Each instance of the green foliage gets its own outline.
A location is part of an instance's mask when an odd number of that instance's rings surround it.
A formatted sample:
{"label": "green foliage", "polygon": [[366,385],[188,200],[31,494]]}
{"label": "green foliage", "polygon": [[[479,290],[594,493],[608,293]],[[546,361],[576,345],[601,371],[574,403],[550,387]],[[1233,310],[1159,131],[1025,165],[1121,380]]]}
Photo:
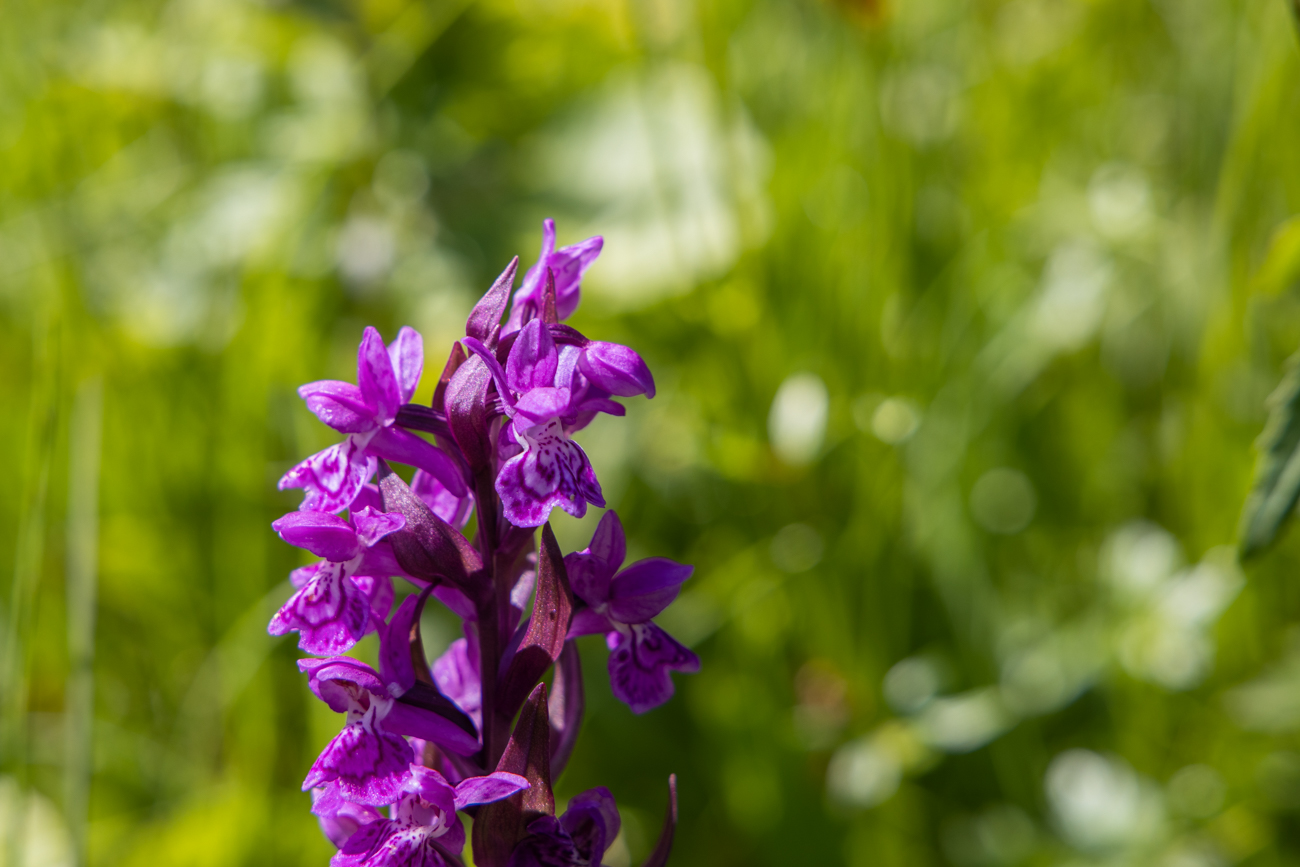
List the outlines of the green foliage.
{"label": "green foliage", "polygon": [[[11,490],[0,502],[1,694],[0,841],[55,853],[86,840],[89,864],[324,864],[332,851],[309,816],[299,781],[339,721],[306,691],[292,644],[263,631],[298,557],[268,527],[297,501],[273,486],[291,462],[333,441],[293,393],[306,380],[349,377],[361,327],[417,326],[426,337],[426,393],[475,298],[514,254],[535,257],[543,216],[556,217],[562,245],[599,232],[608,240],[574,325],[638,348],[655,371],[661,393],[580,435],[629,533],[631,556],[668,555],[697,566],[666,627],[699,651],[705,665],[665,708],[634,718],[609,695],[599,640],[586,646],[589,719],[557,796],[608,784],[625,810],[625,834],[606,861],[636,864],[654,842],[668,772],[677,771],[683,811],[673,865],[1293,864],[1300,855],[1293,828],[1300,805],[1300,546],[1292,535],[1265,546],[1295,501],[1293,378],[1273,404],[1240,540],[1255,557],[1243,575],[1233,550],[1267,398],[1300,342],[1296,220],[1300,210],[1300,51],[1287,2],[1132,0],[281,0],[19,0],[6,5],[0,44],[0,382]],[[583,547],[595,521],[556,522],[562,549]],[[431,613],[425,646],[437,653],[456,627]]]}

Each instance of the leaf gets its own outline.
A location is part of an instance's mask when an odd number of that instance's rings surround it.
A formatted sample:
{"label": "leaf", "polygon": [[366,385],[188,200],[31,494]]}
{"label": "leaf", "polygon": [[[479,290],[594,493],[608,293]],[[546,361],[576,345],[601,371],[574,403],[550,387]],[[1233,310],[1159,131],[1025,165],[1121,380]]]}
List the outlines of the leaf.
{"label": "leaf", "polygon": [[490,348],[495,349],[500,322],[510,296],[519,261],[516,255],[492,286],[476,304],[467,320],[466,335],[482,341]]}
{"label": "leaf", "polygon": [[676,775],[672,773],[669,777],[669,800],[661,833],[654,850],[643,863],[643,867],[662,867],[667,863],[672,847],[678,816],[678,810],[676,780]]}
{"label": "leaf", "polygon": [[532,613],[525,633],[498,686],[498,713],[508,718],[525,698],[538,680],[563,652],[573,609],[572,596],[563,559],[551,528],[548,522],[543,526],[538,554],[536,587]]}
{"label": "leaf", "polygon": [[1286,371],[1280,383],[1266,401],[1269,411],[1268,420],[1255,445],[1259,454],[1253,485],[1244,505],[1239,529],[1240,549],[1243,558],[1254,556],[1273,543],[1282,525],[1291,513],[1300,495],[1300,353],[1288,360]]}
{"label": "leaf", "polygon": [[400,512],[407,520],[404,528],[387,536],[398,562],[409,575],[427,582],[446,581],[468,590],[471,584],[469,576],[482,569],[481,557],[465,537],[435,514],[384,461],[379,461],[379,485],[384,510]]}
{"label": "leaf", "polygon": [[554,798],[551,781],[549,732],[550,728],[546,684],[538,684],[525,703],[509,742],[496,767],[496,771],[519,774],[528,780],[530,788],[503,800],[486,805],[476,815],[472,832],[474,863],[480,867],[504,867],[517,843],[526,836],[528,824],[542,816],[554,816]]}

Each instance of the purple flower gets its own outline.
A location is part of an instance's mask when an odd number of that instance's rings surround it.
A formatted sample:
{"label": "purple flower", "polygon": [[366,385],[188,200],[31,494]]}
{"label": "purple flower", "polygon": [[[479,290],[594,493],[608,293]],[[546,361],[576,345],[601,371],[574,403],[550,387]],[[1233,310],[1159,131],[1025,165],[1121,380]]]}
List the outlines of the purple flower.
{"label": "purple flower", "polygon": [[667,701],[675,692],[669,671],[695,672],[700,668],[699,658],[651,621],[677,597],[681,585],[694,569],[665,558],[642,559],[619,571],[627,552],[621,523],[612,509],[603,514],[587,550],[566,556],[565,565],[573,592],[589,606],[575,613],[568,634],[570,638],[602,632],[611,651],[608,665],[613,693],[636,713],[642,713]]}
{"label": "purple flower", "polygon": [[472,643],[464,637],[452,642],[446,652],[435,661],[432,667],[432,676],[440,692],[449,698],[468,716],[472,719],[477,727],[482,728],[481,709],[481,684],[476,650],[477,642]]}
{"label": "purple flower", "polygon": [[[586,349],[573,345],[557,346],[546,324],[535,318],[522,328],[510,349],[504,371],[494,354],[476,339],[466,337],[465,344],[485,362],[491,372],[506,415],[512,420],[507,430],[522,451],[506,460],[496,479],[496,491],[502,500],[506,519],[518,527],[541,526],[556,505],[578,518],[584,516],[588,502],[601,507],[605,502],[589,460],[582,448],[568,438],[569,431],[586,424],[597,411],[623,415],[623,407],[610,399],[610,394],[653,394],[653,380],[643,362],[632,350],[612,344],[595,344],[597,352],[589,362]],[[592,370],[600,382],[590,380],[586,371]],[[606,386],[612,385],[619,390],[612,393]]]}
{"label": "purple flower", "polygon": [[466,732],[432,711],[403,703],[393,684],[387,683],[370,667],[348,657],[298,660],[300,669],[309,674],[309,687],[335,711],[347,713],[344,729],[326,746],[308,773],[302,789],[334,783],[341,798],[360,804],[380,806],[398,801],[408,780],[415,755],[403,734],[423,738],[459,754],[470,754],[480,746]]}
{"label": "purple flower", "polygon": [[404,326],[393,343],[386,348],[378,331],[367,326],[358,350],[358,385],[337,381],[319,381],[302,386],[298,391],[317,418],[348,437],[345,441],[315,454],[293,468],[279,481],[279,489],[304,488],[306,494],[300,509],[335,513],[347,508],[376,471],[376,457],[413,465],[434,475],[455,496],[465,495],[465,484],[455,463],[434,445],[394,424],[400,407],[411,400],[419,380],[423,364],[422,338],[415,330]]}
{"label": "purple flower", "polygon": [[546,272],[549,267],[554,276],[557,318],[561,320],[570,317],[579,305],[582,276],[599,255],[603,245],[603,237],[595,236],[570,246],[555,250],[556,233],[554,220],[547,218],[543,223],[543,239],[539,259],[525,275],[521,288],[514,294],[509,317],[501,332],[502,337],[518,331],[541,311]]}
{"label": "purple flower", "polygon": [[324,787],[316,787],[311,790],[313,804],[312,811],[317,817],[323,833],[336,847],[342,846],[361,826],[385,819],[374,806],[358,804],[346,800],[339,794],[337,786],[331,785]]}
{"label": "purple flower", "polygon": [[459,855],[464,845],[466,835],[456,812],[468,806],[498,801],[530,786],[522,776],[501,772],[466,779],[453,787],[438,771],[413,764],[400,798],[390,810],[390,818],[369,821],[341,844],[339,852],[331,860],[332,867],[460,867]]}
{"label": "purple flower", "polygon": [[410,486],[412,491],[441,519],[452,526],[463,530],[468,522],[473,509],[473,499],[466,490],[460,495],[454,494],[433,475],[417,468]]}
{"label": "purple flower", "polygon": [[597,787],[573,797],[562,817],[543,816],[528,824],[529,835],[519,842],[510,858],[508,867],[586,867],[601,864],[602,857],[617,835],[620,827],[620,819],[612,794],[605,787]]}
{"label": "purple flower", "polygon": [[299,631],[299,647],[307,652],[321,655],[343,653],[372,628],[371,611],[382,619],[391,607],[392,591],[389,575],[402,573],[383,537],[405,526],[405,518],[399,513],[383,513],[368,505],[352,513],[350,522],[327,512],[309,511],[291,512],[271,524],[283,540],[323,557],[326,561],[298,569],[290,577],[298,589],[272,618],[267,631],[274,636]]}

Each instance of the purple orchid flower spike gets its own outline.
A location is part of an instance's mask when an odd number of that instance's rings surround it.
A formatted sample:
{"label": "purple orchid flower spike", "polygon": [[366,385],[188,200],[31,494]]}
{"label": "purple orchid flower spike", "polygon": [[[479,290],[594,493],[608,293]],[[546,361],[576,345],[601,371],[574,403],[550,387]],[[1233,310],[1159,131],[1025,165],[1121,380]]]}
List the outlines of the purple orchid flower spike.
{"label": "purple orchid flower spike", "polygon": [[592,634],[604,634],[611,653],[608,664],[613,693],[635,713],[643,713],[667,701],[675,693],[669,671],[698,672],[701,663],[695,653],[679,643],[651,620],[677,597],[681,585],[692,573],[694,568],[665,558],[648,558],[619,571],[626,554],[624,531],[616,513],[611,509],[602,516],[588,548],[564,558],[573,592],[589,606],[575,613],[568,634],[569,638]]}
{"label": "purple orchid flower spike", "polygon": [[331,861],[332,867],[461,867],[459,856],[465,844],[465,832],[455,813],[470,806],[497,801],[530,787],[528,781],[521,776],[502,772],[465,779],[453,787],[438,771],[413,764],[399,800],[392,806],[390,819],[367,822],[340,845],[340,850]]}
{"label": "purple orchid flower spike", "polygon": [[400,573],[383,537],[405,526],[405,518],[399,513],[383,513],[367,505],[354,513],[349,521],[325,512],[301,511],[287,514],[271,525],[285,541],[324,557],[325,561],[295,571],[291,578],[298,589],[272,618],[267,631],[274,636],[299,631],[299,648],[318,655],[343,653],[372,629],[371,611],[381,618],[387,615],[393,597],[389,575]]}
{"label": "purple orchid flower spike", "polygon": [[550,269],[554,273],[556,314],[561,321],[574,313],[579,305],[582,276],[598,256],[603,246],[603,237],[595,236],[573,245],[555,250],[556,232],[554,220],[547,218],[543,223],[543,239],[539,259],[525,275],[521,288],[514,294],[509,317],[501,333],[502,337],[521,330],[525,323],[538,314],[542,307],[546,270]]}
{"label": "purple orchid flower spike", "polygon": [[517,527],[534,527],[544,524],[555,505],[578,518],[585,514],[588,503],[603,507],[605,502],[591,464],[581,447],[569,439],[561,419],[580,410],[581,398],[572,387],[578,352],[566,353],[565,366],[546,325],[536,318],[525,325],[512,345],[504,371],[494,355],[480,342],[468,337],[464,344],[488,365],[503,403],[503,410],[511,420],[510,431],[522,451],[504,463],[494,485],[502,501],[506,519]]}
{"label": "purple orchid flower spike", "polygon": [[413,397],[423,366],[422,337],[411,328],[403,328],[394,342],[386,347],[377,329],[367,327],[358,350],[358,384],[324,380],[300,387],[299,394],[322,422],[348,436],[345,441],[316,454],[291,469],[279,482],[279,489],[304,488],[306,494],[301,509],[335,513],[347,508],[376,471],[376,457],[411,464],[433,475],[455,496],[464,496],[465,486],[458,467],[447,455],[420,437],[395,425],[399,409]]}
{"label": "purple orchid flower spike", "polygon": [[617,836],[621,822],[613,796],[606,787],[596,787],[573,797],[562,817],[543,816],[528,824],[528,835],[517,845],[508,862],[508,867],[584,867],[601,864],[603,855]]}
{"label": "purple orchid flower spike", "polygon": [[457,754],[470,754],[479,748],[478,741],[455,722],[424,708],[408,704],[393,695],[396,690],[367,665],[347,657],[299,660],[299,668],[309,674],[309,687],[335,711],[348,714],[343,729],[320,754],[304,781],[303,790],[332,783],[342,798],[357,804],[379,806],[398,801],[408,780],[415,755],[403,734],[425,739]]}

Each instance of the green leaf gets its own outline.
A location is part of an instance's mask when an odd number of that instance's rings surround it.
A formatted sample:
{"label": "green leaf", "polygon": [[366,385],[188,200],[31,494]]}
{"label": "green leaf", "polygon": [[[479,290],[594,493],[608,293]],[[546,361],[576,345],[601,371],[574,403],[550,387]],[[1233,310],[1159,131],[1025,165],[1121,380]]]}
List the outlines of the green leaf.
{"label": "green leaf", "polygon": [[1262,295],[1276,295],[1283,291],[1300,276],[1300,216],[1293,216],[1282,223],[1274,230],[1264,259],[1252,280],[1254,293]]}
{"label": "green leaf", "polygon": [[1239,532],[1241,554],[1243,558],[1254,556],[1273,543],[1281,526],[1292,512],[1300,495],[1300,352],[1289,360],[1282,381],[1268,399],[1269,418],[1255,445],[1259,454],[1253,486],[1244,506]]}

